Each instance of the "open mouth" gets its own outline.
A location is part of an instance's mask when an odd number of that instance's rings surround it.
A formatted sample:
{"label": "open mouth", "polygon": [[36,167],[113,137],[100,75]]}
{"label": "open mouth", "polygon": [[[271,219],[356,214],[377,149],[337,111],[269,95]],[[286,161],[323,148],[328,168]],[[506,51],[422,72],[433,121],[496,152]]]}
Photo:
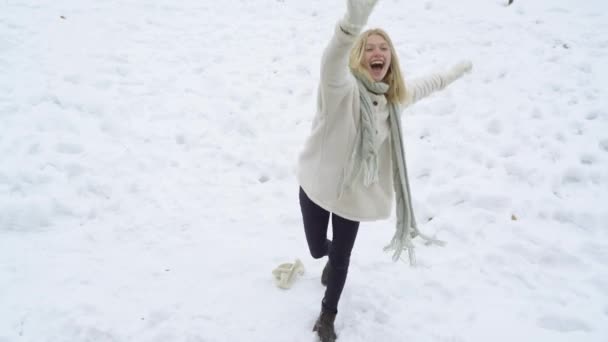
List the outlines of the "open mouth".
{"label": "open mouth", "polygon": [[384,62],[380,61],[372,61],[370,64],[371,70],[376,71],[381,71],[384,66]]}

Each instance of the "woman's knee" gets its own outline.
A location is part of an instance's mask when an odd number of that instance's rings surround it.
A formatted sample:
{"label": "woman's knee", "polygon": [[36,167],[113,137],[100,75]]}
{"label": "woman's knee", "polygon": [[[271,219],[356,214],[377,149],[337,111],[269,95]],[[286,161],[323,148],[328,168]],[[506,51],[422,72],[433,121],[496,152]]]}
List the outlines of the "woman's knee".
{"label": "woman's knee", "polygon": [[331,243],[332,242],[326,239],[323,244],[317,245],[310,245],[309,243],[309,250],[311,254],[311,256],[315,259],[319,259],[329,254]]}
{"label": "woman's knee", "polygon": [[315,259],[319,259],[325,256],[326,254],[326,252],[319,249],[310,249],[311,256]]}
{"label": "woman's knee", "polygon": [[332,267],[332,269],[339,270],[347,270],[349,266],[350,262],[350,255],[336,255],[332,253],[330,256],[329,260]]}

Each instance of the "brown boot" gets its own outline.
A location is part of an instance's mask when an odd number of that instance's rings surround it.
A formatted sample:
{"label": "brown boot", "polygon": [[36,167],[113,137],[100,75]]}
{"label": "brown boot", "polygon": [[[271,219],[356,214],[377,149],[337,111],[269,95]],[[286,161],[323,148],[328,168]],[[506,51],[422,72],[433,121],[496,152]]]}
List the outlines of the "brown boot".
{"label": "brown boot", "polygon": [[322,272],[321,279],[321,283],[323,286],[327,286],[330,269],[329,260],[328,260]]}
{"label": "brown boot", "polygon": [[334,323],[336,315],[336,313],[324,311],[321,311],[320,315],[317,320],[313,328],[313,331],[317,332],[320,342],[335,342],[337,337],[335,333],[334,327]]}

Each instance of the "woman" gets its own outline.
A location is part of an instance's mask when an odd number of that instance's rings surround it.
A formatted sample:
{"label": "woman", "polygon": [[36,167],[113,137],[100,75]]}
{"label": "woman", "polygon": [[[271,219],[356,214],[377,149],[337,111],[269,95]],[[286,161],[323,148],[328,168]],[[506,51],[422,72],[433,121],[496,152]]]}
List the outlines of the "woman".
{"label": "woman", "polygon": [[[435,91],[441,89],[471,69],[470,62],[460,63],[444,73],[437,73],[422,79],[404,83],[395,50],[389,37],[383,30],[373,29],[360,34],[377,0],[347,0],[347,13],[337,26],[334,34],[322,57],[320,82],[316,115],[313,121],[311,133],[299,158],[298,179],[300,186],[299,196],[307,242],[313,258],[330,257],[322,273],[321,281],[326,287],[321,313],[313,328],[322,342],[335,341],[334,321],[337,313],[338,302],[346,280],[350,257],[360,222],[384,219],[390,216],[394,191],[397,205],[397,232],[387,249],[394,250],[394,258],[398,259],[403,250],[408,251],[412,263],[414,259],[411,238],[419,234],[412,212],[399,116],[402,109]],[[327,231],[330,215],[332,219],[333,241],[327,240]]]}

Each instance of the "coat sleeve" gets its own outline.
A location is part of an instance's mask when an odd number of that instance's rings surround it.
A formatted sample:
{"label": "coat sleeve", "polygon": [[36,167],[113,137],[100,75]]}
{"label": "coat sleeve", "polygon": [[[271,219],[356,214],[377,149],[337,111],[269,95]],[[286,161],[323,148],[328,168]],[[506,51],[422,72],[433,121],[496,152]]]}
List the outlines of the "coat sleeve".
{"label": "coat sleeve", "polygon": [[434,92],[444,89],[445,87],[459,78],[466,72],[470,71],[472,67],[471,62],[462,62],[455,65],[447,71],[436,72],[421,78],[415,79],[407,83],[408,97],[408,104],[412,104],[428,96]]}
{"label": "coat sleeve", "polygon": [[346,89],[351,89],[354,84],[354,77],[352,76],[348,67],[348,60],[350,51],[354,43],[356,36],[351,35],[344,32],[337,24],[334,34],[323,54],[321,65],[321,84],[322,88],[330,89],[334,90],[342,88]]}

